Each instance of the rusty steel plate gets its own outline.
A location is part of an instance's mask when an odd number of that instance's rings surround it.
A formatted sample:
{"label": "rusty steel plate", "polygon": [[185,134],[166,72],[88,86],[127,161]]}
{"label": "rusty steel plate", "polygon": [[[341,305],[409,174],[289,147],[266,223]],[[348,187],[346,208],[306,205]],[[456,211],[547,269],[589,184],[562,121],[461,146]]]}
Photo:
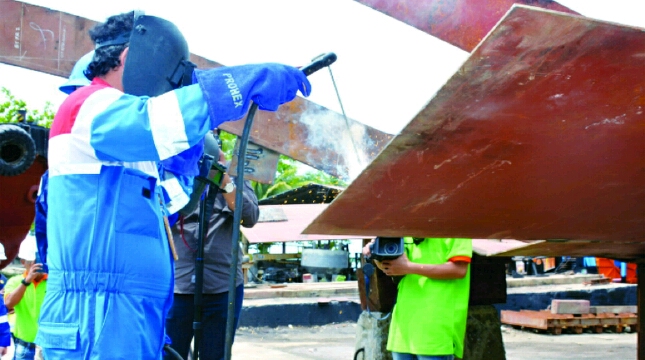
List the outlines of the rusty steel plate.
{"label": "rusty steel plate", "polygon": [[399,0],[395,1],[387,0],[356,0],[356,1],[456,46],[470,53],[476,46],[515,3],[524,4],[562,12],[577,13],[555,1],[549,0],[459,0]]}
{"label": "rusty steel plate", "polygon": [[[618,241],[594,241],[572,240],[570,241],[538,241],[526,243],[522,245],[502,250],[489,252],[489,256],[507,257],[516,256],[572,256],[576,257],[587,256],[603,257],[626,260],[638,259],[645,254],[645,240],[628,242]],[[482,245],[483,248],[490,250],[490,246]],[[491,243],[492,240],[485,240]]]}
{"label": "rusty steel plate", "polygon": [[645,30],[516,4],[474,51],[466,62],[427,105],[330,206],[306,228],[304,233],[397,236],[401,235],[525,240],[570,239],[631,242],[645,240]]}

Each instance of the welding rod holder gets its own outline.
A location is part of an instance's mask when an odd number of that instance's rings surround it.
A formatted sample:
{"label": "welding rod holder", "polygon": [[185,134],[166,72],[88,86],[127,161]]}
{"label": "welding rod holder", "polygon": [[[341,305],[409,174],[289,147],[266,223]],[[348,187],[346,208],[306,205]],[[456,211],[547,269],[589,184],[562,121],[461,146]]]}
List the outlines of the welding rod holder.
{"label": "welding rod holder", "polygon": [[337,59],[336,53],[331,52],[329,53],[322,54],[317,57],[313,59],[311,63],[301,68],[302,71],[308,76],[317,71],[334,63]]}

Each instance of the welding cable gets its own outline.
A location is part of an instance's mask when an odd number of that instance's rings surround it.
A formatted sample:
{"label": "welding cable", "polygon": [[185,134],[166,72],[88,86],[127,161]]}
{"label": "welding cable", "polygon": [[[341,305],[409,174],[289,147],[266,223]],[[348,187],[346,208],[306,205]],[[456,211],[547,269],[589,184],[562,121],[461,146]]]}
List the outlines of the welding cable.
{"label": "welding cable", "polygon": [[171,347],[170,346],[169,344],[165,344],[164,347],[164,351],[165,351],[177,360],[184,360],[178,352]]}
{"label": "welding cable", "polygon": [[[235,179],[236,188],[232,238],[231,261],[229,272],[228,309],[225,337],[225,348],[224,359],[230,360],[232,355],[232,346],[235,327],[235,323],[236,283],[237,267],[239,260],[239,248],[240,226],[242,219],[243,198],[244,184],[244,168],[245,162],[239,159],[243,159],[247,151],[247,147],[255,114],[258,108],[257,103],[253,102],[250,107],[245,121],[241,138],[237,153],[238,159],[236,166],[237,175]],[[307,76],[308,76],[324,67],[330,66],[337,58],[334,53],[328,53],[317,57],[312,63],[300,69]]]}

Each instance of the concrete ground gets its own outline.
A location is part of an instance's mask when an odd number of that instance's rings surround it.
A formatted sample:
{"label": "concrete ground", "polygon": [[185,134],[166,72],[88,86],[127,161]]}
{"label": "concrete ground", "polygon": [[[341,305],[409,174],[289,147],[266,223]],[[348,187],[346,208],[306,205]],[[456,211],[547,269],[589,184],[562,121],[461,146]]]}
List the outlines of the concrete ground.
{"label": "concrete ground", "polygon": [[[356,322],[347,322],[316,326],[289,326],[267,327],[262,326],[242,327],[238,330],[233,348],[233,360],[258,359],[273,360],[350,360],[354,357],[356,337]],[[551,360],[578,359],[618,359],[625,360],[636,359],[637,338],[635,333],[569,334],[554,335],[540,334],[503,325],[502,334],[507,360],[520,360],[547,359]],[[286,316],[293,311],[293,303],[311,301],[301,296],[315,296],[331,299],[348,298],[358,300],[357,288],[355,282],[316,284],[314,289],[310,284],[289,284],[289,286],[274,289],[268,286],[245,290],[245,307],[251,308],[256,307],[265,311],[277,311],[271,305],[285,305],[279,318],[285,321],[292,321],[300,316]],[[548,281],[560,281],[558,276],[537,279],[510,279],[509,284],[509,301],[521,291],[518,287],[530,288],[533,293],[544,287],[544,291],[579,291],[580,283],[587,279],[579,276],[564,277],[569,284],[549,284]],[[10,347],[8,355],[2,356],[0,360],[8,360],[13,358],[13,349]],[[614,293],[623,286],[616,283],[608,293]],[[526,283],[539,280],[539,283]]]}
{"label": "concrete ground", "polygon": [[[354,355],[356,323],[346,323],[307,327],[288,326],[275,328],[261,327],[254,328],[244,327],[238,330],[233,348],[233,360],[352,360]],[[569,334],[554,335],[538,334],[529,331],[517,330],[507,326],[501,326],[507,360],[533,360],[538,359],[561,360],[595,360],[618,359],[625,360],[636,359],[636,347],[637,339],[635,333]],[[13,349],[10,348],[8,353],[0,359],[9,360],[13,358]]]}
{"label": "concrete ground", "polygon": [[[356,326],[354,322],[313,327],[239,328],[233,350],[233,359],[238,360],[256,359],[273,360],[353,360]],[[555,360],[574,359],[595,360],[618,359],[625,360],[636,359],[636,347],[637,339],[635,333],[570,334],[552,335],[535,333],[523,330],[516,330],[507,326],[501,326],[507,360],[525,360],[544,359]]]}

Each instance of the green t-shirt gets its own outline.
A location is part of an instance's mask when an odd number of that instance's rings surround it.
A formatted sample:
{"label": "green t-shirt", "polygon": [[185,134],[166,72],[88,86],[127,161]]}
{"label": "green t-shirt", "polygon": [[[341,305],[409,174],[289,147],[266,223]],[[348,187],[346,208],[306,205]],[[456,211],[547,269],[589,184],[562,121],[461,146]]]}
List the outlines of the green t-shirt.
{"label": "green t-shirt", "polygon": [[[468,309],[470,270],[469,265],[467,275],[463,279],[438,280],[415,274],[409,274],[403,277],[398,286],[397,301],[393,311],[387,347],[389,351],[422,355],[453,355],[463,358],[465,332]],[[470,239],[428,238],[417,245],[413,243],[412,238],[405,238],[407,257],[414,263],[432,264],[436,265],[443,264],[455,257],[472,257],[472,243]]]}
{"label": "green t-shirt", "polygon": [[[42,279],[36,286],[35,282],[28,286],[21,301],[14,307],[15,315],[15,323],[13,331],[14,336],[28,342],[34,342],[38,329],[38,323],[41,307],[43,303],[46,291],[47,281]],[[9,279],[5,287],[5,300],[7,295],[17,289],[21,284],[22,276],[16,275]]]}

